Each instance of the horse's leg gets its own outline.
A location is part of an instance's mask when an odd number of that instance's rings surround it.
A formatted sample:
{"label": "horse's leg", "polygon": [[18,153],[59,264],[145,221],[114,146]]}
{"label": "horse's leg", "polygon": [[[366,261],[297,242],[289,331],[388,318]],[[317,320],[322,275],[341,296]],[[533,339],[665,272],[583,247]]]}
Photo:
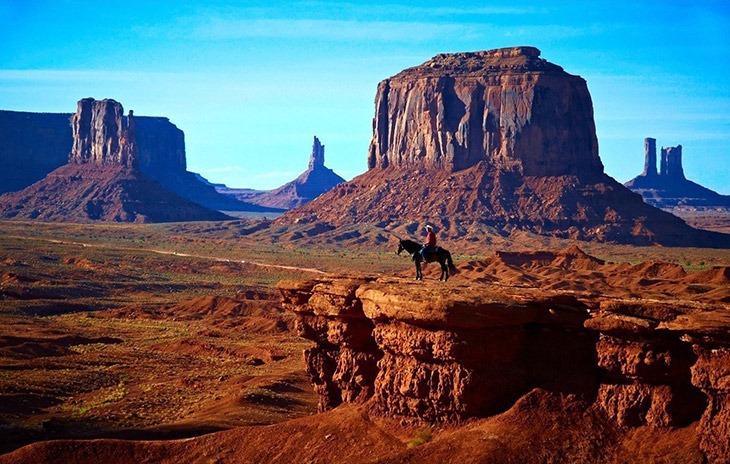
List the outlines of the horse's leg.
{"label": "horse's leg", "polygon": [[416,275],[415,280],[421,280],[421,276],[422,274],[420,262],[418,259],[417,259],[414,260],[416,269]]}

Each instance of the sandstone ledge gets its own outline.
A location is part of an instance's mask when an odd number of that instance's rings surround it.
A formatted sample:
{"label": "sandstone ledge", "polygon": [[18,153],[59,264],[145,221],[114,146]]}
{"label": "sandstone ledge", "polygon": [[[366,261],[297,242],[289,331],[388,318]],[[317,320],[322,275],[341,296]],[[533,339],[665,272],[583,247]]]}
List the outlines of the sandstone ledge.
{"label": "sandstone ledge", "polygon": [[493,285],[425,284],[397,278],[370,277],[324,278],[306,281],[283,281],[278,285],[285,305],[298,316],[297,329],[300,335],[317,343],[305,352],[305,362],[323,411],[344,403],[367,404],[376,413],[430,421],[458,422],[471,417],[485,417],[505,410],[533,388],[543,388],[580,398],[619,426],[682,427],[697,422],[701,449],[710,462],[718,462],[730,452],[728,421],[730,413],[730,308],[722,304],[632,300],[575,293]]}

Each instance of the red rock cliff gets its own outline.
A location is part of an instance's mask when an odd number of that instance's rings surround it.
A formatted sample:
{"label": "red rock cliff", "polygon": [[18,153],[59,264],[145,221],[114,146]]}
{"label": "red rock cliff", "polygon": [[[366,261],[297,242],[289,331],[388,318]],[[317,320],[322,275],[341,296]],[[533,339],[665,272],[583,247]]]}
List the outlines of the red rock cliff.
{"label": "red rock cliff", "polygon": [[73,137],[73,146],[69,159],[69,163],[84,164],[116,165],[134,168],[138,167],[139,162],[137,154],[135,124],[133,114],[131,110],[125,122],[123,115],[123,108],[121,104],[111,99],[106,99],[99,101],[92,98],[85,98],[78,102],[77,113],[72,116],[71,122]]}
{"label": "red rock cliff", "polygon": [[343,403],[365,403],[379,414],[430,421],[455,421],[492,415],[510,408],[518,399],[536,387],[579,399],[616,428],[647,426],[654,429],[690,427],[699,435],[699,449],[710,463],[723,463],[730,452],[730,338],[728,305],[633,300],[522,287],[458,285],[430,286],[400,279],[362,278],[341,279],[325,278],[309,281],[284,281],[279,284],[284,303],[296,314],[298,334],[317,343],[305,352],[306,368],[320,397],[320,410],[329,409]]}
{"label": "red rock cliff", "polygon": [[420,66],[407,69],[379,84],[376,97],[376,114],[373,121],[374,131],[368,162],[369,167],[406,166],[418,165],[442,168],[454,171],[472,166],[480,160],[505,171],[516,171],[528,176],[583,175],[598,175],[603,172],[595,131],[592,102],[584,79],[567,73],[560,67],[541,59],[539,50],[532,47],[515,47],[479,52],[438,55]]}

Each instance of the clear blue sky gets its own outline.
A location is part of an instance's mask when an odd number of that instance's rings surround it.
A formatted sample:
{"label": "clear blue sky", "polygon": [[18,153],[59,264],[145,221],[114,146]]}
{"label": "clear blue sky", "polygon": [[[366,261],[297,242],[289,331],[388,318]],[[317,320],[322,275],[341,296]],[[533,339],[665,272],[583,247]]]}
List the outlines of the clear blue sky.
{"label": "clear blue sky", "polygon": [[0,109],[72,113],[82,97],[114,98],[139,115],[168,116],[186,135],[188,166],[212,180],[237,187],[274,188],[306,169],[313,134],[326,145],[326,164],[347,179],[365,171],[377,83],[402,69],[422,63],[437,53],[480,50],[519,45],[540,47],[543,57],[586,79],[593,98],[601,156],[608,174],[624,183],[643,169],[643,138],[656,137],[658,146],[683,145],[685,174],[690,178],[724,194],[730,194],[730,3],[726,1],[632,1],[610,0],[564,2],[474,1],[448,2],[399,1],[303,2],[249,1],[66,1],[0,0]]}

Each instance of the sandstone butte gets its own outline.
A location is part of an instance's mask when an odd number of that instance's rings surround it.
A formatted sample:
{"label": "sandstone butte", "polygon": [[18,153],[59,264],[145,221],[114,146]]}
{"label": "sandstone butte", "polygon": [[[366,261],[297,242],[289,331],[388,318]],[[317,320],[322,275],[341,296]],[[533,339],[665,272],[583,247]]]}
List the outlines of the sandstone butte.
{"label": "sandstone butte", "polygon": [[[19,191],[41,180],[53,171],[68,164],[70,152],[81,148],[82,138],[89,161],[99,157],[99,152],[92,157],[90,153],[92,142],[100,143],[99,150],[106,144],[107,150],[113,148],[123,134],[119,132],[130,120],[121,112],[115,115],[117,109],[110,109],[107,122],[94,115],[95,99],[87,98],[78,102],[83,109],[83,125],[76,114],[19,112],[0,110],[0,194]],[[158,182],[165,188],[186,199],[212,210],[229,211],[271,211],[271,209],[239,201],[234,198],[217,193],[214,187],[199,180],[195,173],[187,171],[184,133],[167,118],[133,115],[136,162],[138,170],[147,177]],[[101,129],[106,125],[109,135],[115,137],[104,141]],[[110,159],[100,163],[114,171]],[[95,133],[91,133],[91,124],[96,126]],[[75,119],[75,130],[70,122]],[[82,125],[89,126],[79,132]],[[95,142],[88,137],[96,138]],[[117,117],[121,118],[117,124]]]}
{"label": "sandstone butte", "polygon": [[718,208],[725,208],[730,207],[730,196],[720,194],[690,180],[685,177],[682,161],[682,144],[675,147],[662,147],[659,162],[660,169],[657,170],[657,161],[656,139],[647,136],[644,142],[644,169],[642,173],[624,184],[628,188],[641,195],[646,202],[654,206],[668,210],[678,207],[689,207],[695,209]]}
{"label": "sandstone butte", "polygon": [[[675,448],[696,447],[707,463],[727,463],[730,447],[730,270],[724,267],[688,275],[677,265],[649,263],[634,266],[609,264],[591,257],[574,247],[559,253],[498,253],[486,263],[462,263],[462,273],[479,266],[483,269],[466,282],[428,285],[399,278],[369,276],[327,277],[303,281],[282,281],[279,286],[285,306],[296,314],[297,333],[316,344],[305,351],[305,364],[324,411],[342,404],[362,404],[375,414],[431,423],[469,424],[471,419],[495,416],[508,410],[538,411],[546,407],[539,398],[552,395],[562,398],[560,411],[579,410],[578,417],[594,419],[582,432],[587,436],[599,436],[609,430],[624,437],[641,428],[647,440],[660,440],[679,429],[688,433]],[[606,456],[590,462],[646,462],[638,455],[616,456],[617,449],[629,453],[630,446],[618,439],[599,444]],[[626,291],[651,278],[655,285],[670,285],[663,294],[640,300]],[[664,462],[685,462],[677,450],[668,449],[654,456]],[[701,301],[690,289],[699,282],[716,293]],[[597,289],[581,290],[577,283],[589,275]],[[554,462],[582,462],[577,454],[571,455],[567,454]],[[510,282],[510,275],[520,274],[531,279]],[[566,445],[572,419],[564,419]]]}
{"label": "sandstone butte", "polygon": [[77,221],[158,222],[200,220],[221,220],[229,217],[223,214],[209,209],[177,195],[143,173],[140,169],[140,155],[138,147],[135,119],[132,110],[125,119],[121,104],[111,99],[99,100],[89,98],[78,101],[78,110],[71,118],[73,141],[71,152],[68,157],[68,163],[54,170],[41,180],[17,192],[11,192],[0,196],[0,217],[8,219],[33,219],[57,221]]}
{"label": "sandstone butte", "polygon": [[478,240],[488,229],[509,232],[518,229],[565,238],[646,245],[703,246],[730,247],[730,236],[695,230],[678,218],[644,203],[641,198],[604,173],[599,154],[591,99],[585,80],[541,58],[538,48],[516,47],[479,52],[442,54],[381,82],[377,89],[372,139],[367,157],[368,171],[313,201],[282,216],[277,223],[325,223],[331,226],[372,223],[393,231],[404,224],[411,233],[432,222],[439,230],[439,235],[450,240]]}

